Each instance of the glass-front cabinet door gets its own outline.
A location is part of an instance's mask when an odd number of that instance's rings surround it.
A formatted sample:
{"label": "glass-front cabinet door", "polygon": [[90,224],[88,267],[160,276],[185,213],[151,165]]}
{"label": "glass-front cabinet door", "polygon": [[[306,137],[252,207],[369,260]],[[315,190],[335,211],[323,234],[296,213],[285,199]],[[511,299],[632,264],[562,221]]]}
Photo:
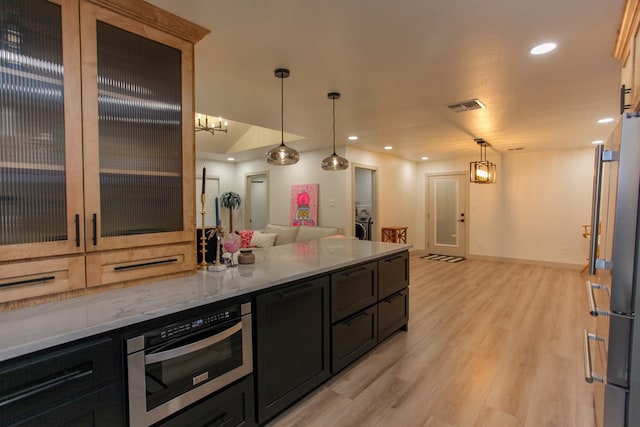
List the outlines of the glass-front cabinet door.
{"label": "glass-front cabinet door", "polygon": [[0,0],[0,262],[30,258],[35,254],[60,255],[84,252],[83,223],[82,144],[81,109],[77,101],[81,98],[78,27],[79,11],[77,1]]}
{"label": "glass-front cabinet door", "polygon": [[193,174],[193,128],[183,128],[183,123],[191,124],[193,115],[193,96],[191,91],[193,76],[193,44],[87,2],[82,2],[81,9],[83,87],[85,214],[86,251],[136,247],[192,240],[194,233],[194,193],[192,180],[183,180],[185,173]]}

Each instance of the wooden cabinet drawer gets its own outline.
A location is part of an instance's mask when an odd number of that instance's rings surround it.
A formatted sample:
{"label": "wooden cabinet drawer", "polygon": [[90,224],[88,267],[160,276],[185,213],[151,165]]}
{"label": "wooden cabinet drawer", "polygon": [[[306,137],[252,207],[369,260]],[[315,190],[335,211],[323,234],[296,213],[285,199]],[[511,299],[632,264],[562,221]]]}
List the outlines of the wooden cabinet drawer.
{"label": "wooden cabinet drawer", "polygon": [[365,353],[377,344],[377,304],[368,308],[333,325],[332,330],[332,373],[336,373]]}
{"label": "wooden cabinet drawer", "polygon": [[377,267],[375,262],[347,270],[331,274],[331,292],[332,322],[336,322],[377,302],[378,295],[377,282]]}
{"label": "wooden cabinet drawer", "polygon": [[403,252],[403,253],[392,256],[378,261],[378,285],[379,283],[378,295],[381,300],[405,288],[409,285],[409,261],[408,252]]}
{"label": "wooden cabinet drawer", "polygon": [[16,263],[0,265],[0,302],[5,302],[41,296],[76,289],[84,288],[85,270],[84,256],[69,257]]}
{"label": "wooden cabinet drawer", "polygon": [[382,341],[398,329],[407,324],[409,313],[409,295],[408,288],[405,289],[381,301],[378,305],[378,340]]}
{"label": "wooden cabinet drawer", "polygon": [[87,283],[88,287],[131,281],[193,270],[195,266],[195,250],[190,242],[185,244],[132,249],[87,255]]}
{"label": "wooden cabinet drawer", "polygon": [[255,420],[253,376],[251,375],[225,389],[201,400],[172,417],[157,424],[157,427],[211,426],[256,426]]}
{"label": "wooden cabinet drawer", "polygon": [[39,413],[45,413],[57,407],[64,406],[85,396],[89,391],[94,390],[114,380],[114,350],[112,340],[107,337],[48,352],[44,355],[31,356],[12,362],[0,365],[0,425],[11,425],[19,420],[23,420]]}

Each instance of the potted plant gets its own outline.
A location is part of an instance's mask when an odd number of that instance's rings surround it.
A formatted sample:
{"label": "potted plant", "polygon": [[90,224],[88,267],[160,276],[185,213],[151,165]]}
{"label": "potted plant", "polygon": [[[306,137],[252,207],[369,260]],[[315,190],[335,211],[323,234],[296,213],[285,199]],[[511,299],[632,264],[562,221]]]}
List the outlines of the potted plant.
{"label": "potted plant", "polygon": [[241,199],[238,193],[230,191],[222,194],[220,200],[221,206],[229,209],[229,232],[233,232],[233,220],[232,222],[233,214],[233,210],[238,208],[241,203]]}

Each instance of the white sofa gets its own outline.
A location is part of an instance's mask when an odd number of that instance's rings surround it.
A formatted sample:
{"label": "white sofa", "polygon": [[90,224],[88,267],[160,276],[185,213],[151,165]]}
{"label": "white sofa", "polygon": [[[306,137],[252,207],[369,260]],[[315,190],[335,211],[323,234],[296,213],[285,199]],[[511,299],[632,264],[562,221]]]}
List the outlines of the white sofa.
{"label": "white sofa", "polygon": [[[267,224],[264,230],[259,232],[257,231],[253,233],[252,243],[258,247],[296,243],[301,243],[319,239],[343,234],[343,230],[338,227],[308,226],[293,226],[285,225]],[[271,240],[275,238],[271,244]]]}

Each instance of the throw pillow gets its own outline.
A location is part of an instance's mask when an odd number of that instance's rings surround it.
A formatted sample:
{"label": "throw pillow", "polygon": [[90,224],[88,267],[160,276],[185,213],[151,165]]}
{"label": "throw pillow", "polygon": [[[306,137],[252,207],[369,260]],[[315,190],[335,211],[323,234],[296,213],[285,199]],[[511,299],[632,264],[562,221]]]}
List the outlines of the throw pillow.
{"label": "throw pillow", "polygon": [[251,242],[254,231],[252,230],[240,230],[242,231],[238,231],[238,232],[241,237],[241,247],[243,248],[247,248],[251,247]]}
{"label": "throw pillow", "polygon": [[277,236],[277,234],[273,233],[265,233],[254,231],[251,241],[251,246],[258,247],[258,248],[265,247],[273,246]]}

